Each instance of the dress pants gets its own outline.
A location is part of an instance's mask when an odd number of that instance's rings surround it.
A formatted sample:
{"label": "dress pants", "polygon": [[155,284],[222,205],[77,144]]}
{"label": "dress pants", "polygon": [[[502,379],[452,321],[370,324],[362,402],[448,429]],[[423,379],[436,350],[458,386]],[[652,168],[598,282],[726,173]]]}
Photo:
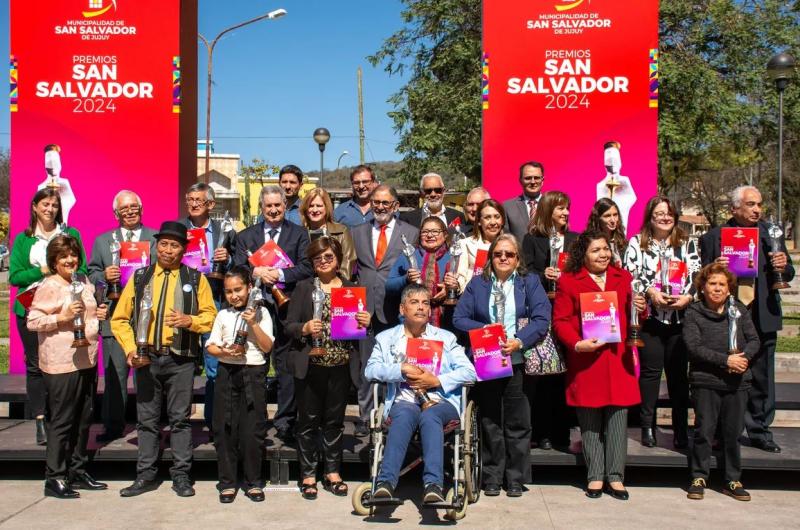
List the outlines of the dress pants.
{"label": "dress pants", "polygon": [[444,482],[444,434],[443,429],[450,422],[459,419],[459,413],[451,403],[442,401],[424,411],[418,404],[407,401],[395,400],[389,411],[390,425],[383,459],[377,480],[389,483],[395,488],[399,480],[399,475],[409,443],[415,431],[419,428],[422,448],[423,465],[423,484],[435,484],[443,488]]}
{"label": "dress pants", "polygon": [[775,384],[775,352],[777,337],[777,332],[764,332],[758,332],[761,345],[759,352],[749,365],[752,375],[752,385],[749,392],[744,420],[748,435],[751,440],[761,440],[768,441],[774,438],[769,428],[774,419],[776,407]]}
{"label": "dress pants", "polygon": [[32,417],[41,416],[46,414],[47,392],[43,378],[43,374],[39,366],[38,345],[38,332],[27,330],[27,318],[16,316],[16,321],[17,327],[23,346],[25,358],[26,374],[26,390],[30,413]]}
{"label": "dress pants", "polygon": [[676,438],[685,440],[687,435],[689,397],[688,376],[688,358],[685,344],[682,338],[682,324],[665,324],[651,318],[644,323],[641,333],[645,346],[639,348],[641,371],[639,382],[641,396],[640,419],[642,428],[656,428],[656,404],[659,394],[662,370],[666,372],[668,391],[672,406],[672,424]]}
{"label": "dress pants", "polygon": [[739,481],[741,474],[741,462],[739,438],[744,425],[744,415],[747,402],[747,390],[726,391],[704,388],[693,388],[692,393],[695,405],[695,418],[694,441],[690,461],[692,478],[704,478],[708,481],[713,440],[719,423],[720,438],[722,442],[725,482]]}
{"label": "dress pants", "polygon": [[128,396],[127,381],[130,369],[125,355],[116,339],[112,336],[102,338],[102,347],[104,371],[104,382],[105,386],[102,401],[101,416],[107,433],[122,433],[126,424],[125,417]]}
{"label": "dress pants", "polygon": [[242,487],[246,490],[253,488],[263,488],[264,484],[262,469],[266,431],[266,383],[265,378],[268,365],[244,365],[219,362],[215,386],[213,427],[218,463],[218,490],[235,489],[240,485],[238,470],[239,461],[242,465]]}
{"label": "dress pants", "polygon": [[576,411],[581,430],[583,453],[587,468],[588,482],[596,481],[623,482],[627,453],[627,407],[606,406],[597,408],[577,407]]}
{"label": "dress pants", "polygon": [[524,364],[515,364],[512,377],[479,382],[476,387],[476,391],[481,419],[483,471],[483,485],[502,485],[504,477],[506,486],[521,485],[530,481],[530,466],[529,461],[531,430],[529,401],[523,390]]}
{"label": "dress pants", "polygon": [[318,465],[318,446],[321,432],[321,450],[325,474],[338,473],[341,461],[345,411],[350,383],[349,365],[330,367],[318,366],[310,363],[305,379],[295,379],[296,404],[298,409],[297,438],[302,478],[315,477]]}
{"label": "dress pants", "polygon": [[69,480],[86,471],[88,436],[93,414],[93,403],[97,379],[97,368],[93,367],[62,374],[44,374],[43,380],[47,390],[50,414],[47,430],[48,441],[46,449],[46,479]]}
{"label": "dress pants", "polygon": [[525,392],[529,399],[531,411],[532,436],[534,440],[550,439],[557,446],[568,446],[570,442],[570,427],[576,423],[573,410],[566,403],[565,373],[539,376],[524,376]]}
{"label": "dress pants", "polygon": [[150,355],[151,365],[136,369],[135,380],[137,395],[137,423],[138,445],[137,478],[148,481],[156,480],[160,444],[160,432],[159,423],[164,396],[166,396],[167,414],[170,427],[170,437],[173,461],[170,473],[173,481],[182,478],[189,478],[192,458],[192,434],[189,419],[192,400],[195,358],[172,355],[155,356]]}

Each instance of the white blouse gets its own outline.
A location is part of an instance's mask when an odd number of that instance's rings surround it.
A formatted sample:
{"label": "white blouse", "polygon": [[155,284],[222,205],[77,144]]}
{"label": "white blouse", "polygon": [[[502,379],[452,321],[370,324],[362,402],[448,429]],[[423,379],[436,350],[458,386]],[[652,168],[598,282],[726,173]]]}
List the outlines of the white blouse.
{"label": "white blouse", "polygon": [[479,234],[475,234],[479,237],[468,237],[463,239],[459,242],[462,252],[456,272],[460,292],[463,292],[467,284],[473,278],[473,271],[475,264],[478,251],[483,250],[488,250],[491,243],[483,241]]}
{"label": "white blouse", "polygon": [[[241,317],[241,311],[234,308],[227,308],[218,312],[214,322],[210,336],[206,344],[222,347],[232,345],[235,339],[236,332],[244,323]],[[261,365],[266,363],[268,353],[262,352],[256,343],[252,333],[248,333],[245,355],[236,357],[224,356],[218,357],[220,362],[232,364]],[[266,308],[260,306],[258,316],[258,325],[274,342],[273,324],[269,313]]]}

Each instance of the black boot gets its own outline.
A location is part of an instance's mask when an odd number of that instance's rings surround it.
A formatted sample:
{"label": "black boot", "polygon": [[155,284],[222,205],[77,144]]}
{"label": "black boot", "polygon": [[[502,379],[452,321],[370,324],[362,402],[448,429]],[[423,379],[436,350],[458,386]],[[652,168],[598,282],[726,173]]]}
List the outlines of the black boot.
{"label": "black boot", "polygon": [[45,419],[43,418],[36,418],[35,422],[36,440],[36,444],[44,447],[47,443],[47,437]]}
{"label": "black boot", "polygon": [[657,444],[655,433],[655,430],[652,428],[641,428],[641,444],[645,447],[651,448],[656,446]]}
{"label": "black boot", "polygon": [[45,481],[44,492],[45,496],[60,498],[65,499],[79,498],[80,496],[78,492],[72,489],[67,481],[58,479],[48,479]]}

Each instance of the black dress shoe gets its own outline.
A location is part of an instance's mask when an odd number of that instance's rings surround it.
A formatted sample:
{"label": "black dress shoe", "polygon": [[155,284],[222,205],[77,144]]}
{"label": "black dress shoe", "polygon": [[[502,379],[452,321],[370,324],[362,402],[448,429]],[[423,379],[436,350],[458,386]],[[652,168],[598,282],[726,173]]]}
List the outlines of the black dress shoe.
{"label": "black dress shoe", "polygon": [[252,488],[244,492],[245,496],[254,502],[263,502],[265,499],[265,494],[261,488]]}
{"label": "black dress shoe", "polygon": [[484,495],[489,496],[487,497],[499,496],[501,489],[499,485],[493,484],[486,484],[484,487]]}
{"label": "black dress shoe", "polygon": [[154,481],[149,481],[140,479],[136,479],[132,485],[119,491],[121,497],[132,497],[140,495],[144,493],[156,490],[159,486],[158,482]]}
{"label": "black dress shoe", "polygon": [[506,495],[509,497],[521,497],[523,493],[523,487],[519,484],[511,484],[506,491]]}
{"label": "black dress shoe", "polygon": [[552,450],[553,446],[552,441],[548,438],[541,438],[538,445],[540,449],[547,450]]}
{"label": "black dress shoe", "polygon": [[354,435],[357,437],[365,437],[369,435],[369,428],[365,422],[356,422],[354,429]]}
{"label": "black dress shoe", "polygon": [[586,487],[585,495],[589,498],[596,499],[601,497],[602,495],[603,490],[604,489],[600,488],[595,489]]}
{"label": "black dress shoe", "polygon": [[236,490],[231,490],[226,492],[220,492],[219,497],[219,502],[223,504],[228,504],[234,502],[236,495]]}
{"label": "black dress shoe", "polygon": [[174,481],[172,487],[173,491],[180,497],[190,497],[195,495],[195,491],[191,484],[189,480],[185,478],[181,478]]}
{"label": "black dress shoe", "polygon": [[107,484],[95,480],[92,476],[87,473],[84,473],[77,475],[70,480],[70,485],[73,489],[94,490],[104,490],[108,488]]}
{"label": "black dress shoe", "polygon": [[46,426],[44,418],[37,418],[35,421],[35,430],[36,444],[44,447],[47,443],[47,439]]}
{"label": "black dress shoe", "polygon": [[612,488],[609,484],[605,484],[603,488],[603,492],[607,494],[616,499],[625,501],[629,499],[629,492],[625,489],[619,490]]}
{"label": "black dress shoe", "polygon": [[650,448],[655,447],[657,443],[654,429],[650,428],[641,428],[641,442],[642,446]]}
{"label": "black dress shoe", "polygon": [[53,497],[64,499],[69,499],[80,498],[80,493],[72,489],[67,481],[59,479],[48,479],[45,481],[44,492],[44,496]]}
{"label": "black dress shoe", "polygon": [[751,441],[751,446],[771,453],[781,453],[781,448],[773,440],[753,439]]}

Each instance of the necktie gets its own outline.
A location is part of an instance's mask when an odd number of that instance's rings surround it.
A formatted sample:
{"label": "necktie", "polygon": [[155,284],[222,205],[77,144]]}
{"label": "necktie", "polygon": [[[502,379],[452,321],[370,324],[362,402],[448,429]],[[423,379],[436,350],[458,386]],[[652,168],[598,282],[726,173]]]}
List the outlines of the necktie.
{"label": "necktie", "polygon": [[531,198],[528,202],[529,206],[529,213],[530,219],[533,219],[535,215],[537,206],[537,201],[532,199]]}
{"label": "necktie", "polygon": [[131,242],[133,239],[133,233],[131,230],[127,230],[126,235],[125,241],[127,242]]}
{"label": "necktie", "polygon": [[274,228],[271,228],[268,232],[269,235],[271,240],[274,241],[276,240],[276,237],[278,233],[278,230]]}
{"label": "necktie", "polygon": [[377,267],[380,265],[385,255],[388,245],[386,235],[386,230],[388,225],[382,225],[380,228],[380,233],[378,241],[375,259]]}
{"label": "necktie", "polygon": [[156,349],[160,349],[162,346],[162,335],[163,321],[167,294],[168,292],[168,286],[170,275],[170,270],[164,270],[163,272],[164,276],[158,304],[157,308],[154,335],[154,344]]}
{"label": "necktie", "polygon": [[754,301],[755,295],[755,284],[753,278],[738,278],[738,286],[737,297],[745,306],[749,306]]}

